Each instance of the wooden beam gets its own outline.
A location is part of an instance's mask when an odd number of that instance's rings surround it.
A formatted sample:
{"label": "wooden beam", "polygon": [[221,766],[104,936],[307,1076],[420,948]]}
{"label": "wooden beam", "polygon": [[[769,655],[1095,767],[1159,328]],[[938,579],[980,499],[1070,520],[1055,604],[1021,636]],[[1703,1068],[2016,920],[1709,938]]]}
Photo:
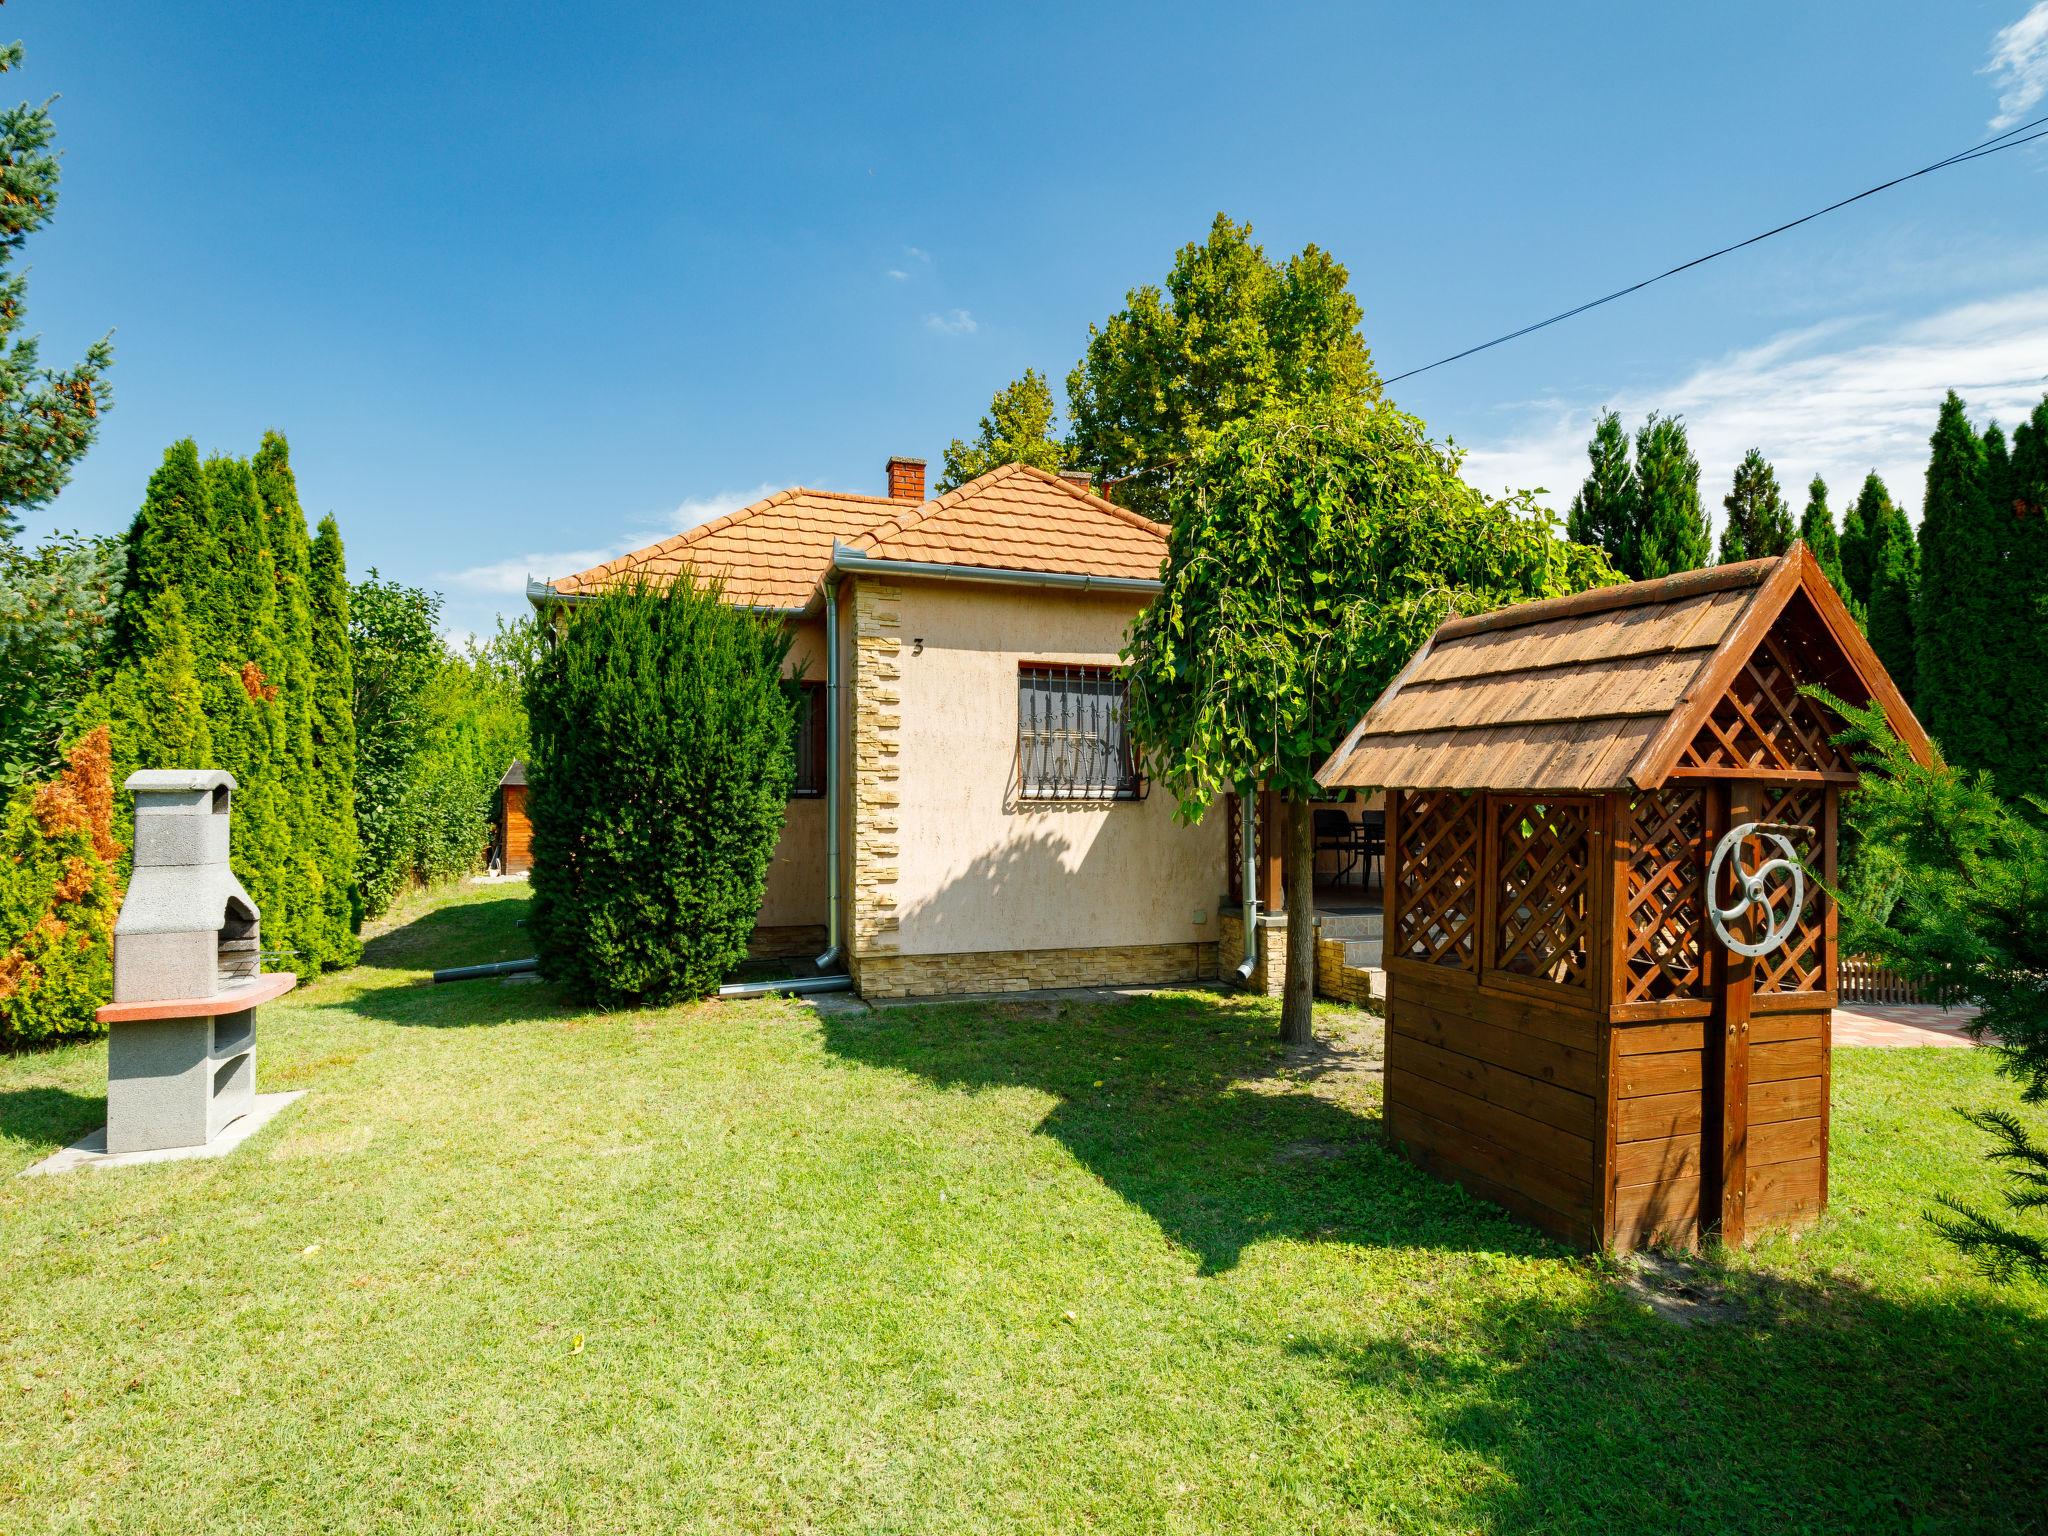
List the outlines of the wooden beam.
{"label": "wooden beam", "polygon": [[[1705,1076],[1708,1171],[1701,1214],[1702,1224],[1717,1222],[1723,1242],[1740,1246],[1748,1236],[1747,1210],[1751,1007],[1755,981],[1755,961],[1722,946],[1711,934],[1706,941],[1721,950],[1714,992],[1714,1010],[1707,1035],[1708,1059]],[[1762,817],[1763,787],[1748,780],[1728,785],[1726,827]],[[1746,912],[1729,926],[1738,938],[1749,938],[1754,931],[1751,913]],[[1709,904],[1724,899],[1724,892],[1710,887],[1706,894]]]}
{"label": "wooden beam", "polygon": [[1757,585],[1766,579],[1779,557],[1766,557],[1744,563],[1710,567],[1622,585],[1594,588],[1567,597],[1529,601],[1468,616],[1447,619],[1435,632],[1434,640],[1445,640],[1503,629],[1631,607],[1652,605]]}

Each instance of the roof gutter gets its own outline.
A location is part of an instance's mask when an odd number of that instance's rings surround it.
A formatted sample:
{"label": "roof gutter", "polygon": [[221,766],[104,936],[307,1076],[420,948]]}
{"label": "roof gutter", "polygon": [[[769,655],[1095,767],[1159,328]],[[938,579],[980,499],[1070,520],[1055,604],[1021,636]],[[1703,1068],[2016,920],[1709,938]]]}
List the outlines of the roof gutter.
{"label": "roof gutter", "polygon": [[1163,588],[1158,578],[1117,577],[875,558],[864,551],[834,542],[831,565],[835,571],[886,577],[916,577],[978,583],[1157,595]]}

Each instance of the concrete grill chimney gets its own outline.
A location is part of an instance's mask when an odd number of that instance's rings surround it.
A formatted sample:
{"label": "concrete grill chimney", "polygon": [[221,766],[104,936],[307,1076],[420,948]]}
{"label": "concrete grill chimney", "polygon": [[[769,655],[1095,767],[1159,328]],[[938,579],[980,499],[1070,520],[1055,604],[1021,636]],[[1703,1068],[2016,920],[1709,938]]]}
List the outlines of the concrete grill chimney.
{"label": "concrete grill chimney", "polygon": [[235,779],[223,770],[145,770],[125,781],[135,801],[134,867],[114,932],[114,1000],[98,1013],[109,1027],[107,1152],[118,1154],[205,1146],[254,1107],[255,1007],[291,989],[294,975],[260,975],[259,912],[229,866],[230,816]]}
{"label": "concrete grill chimney", "polygon": [[1058,471],[1060,478],[1082,490],[1092,493],[1095,491],[1095,477],[1093,472],[1082,468],[1068,467]]}
{"label": "concrete grill chimney", "polygon": [[887,494],[891,499],[920,503],[925,500],[926,461],[921,458],[897,455],[889,457],[886,464]]}

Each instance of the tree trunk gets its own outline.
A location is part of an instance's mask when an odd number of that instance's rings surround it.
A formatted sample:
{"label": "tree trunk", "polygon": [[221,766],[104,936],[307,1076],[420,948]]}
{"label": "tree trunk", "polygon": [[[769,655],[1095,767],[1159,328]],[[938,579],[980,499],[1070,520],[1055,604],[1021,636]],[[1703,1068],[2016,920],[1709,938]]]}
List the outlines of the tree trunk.
{"label": "tree trunk", "polygon": [[1304,1046],[1313,1043],[1312,1015],[1315,977],[1314,847],[1312,806],[1304,799],[1288,799],[1282,865],[1287,918],[1285,975],[1283,984],[1281,1030],[1283,1041],[1290,1046]]}

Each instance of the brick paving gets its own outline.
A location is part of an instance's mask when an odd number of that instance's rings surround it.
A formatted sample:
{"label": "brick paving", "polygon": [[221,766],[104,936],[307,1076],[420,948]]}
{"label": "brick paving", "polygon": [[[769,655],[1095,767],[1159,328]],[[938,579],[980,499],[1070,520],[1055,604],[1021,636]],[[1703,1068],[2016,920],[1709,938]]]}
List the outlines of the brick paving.
{"label": "brick paving", "polygon": [[1927,1004],[1867,1004],[1836,1009],[1833,1014],[1833,1041],[1834,1045],[1888,1048],[1929,1046],[1938,1047],[1968,1047],[1976,1043],[1963,1029],[1979,1011],[1971,1007],[1946,1008]]}

